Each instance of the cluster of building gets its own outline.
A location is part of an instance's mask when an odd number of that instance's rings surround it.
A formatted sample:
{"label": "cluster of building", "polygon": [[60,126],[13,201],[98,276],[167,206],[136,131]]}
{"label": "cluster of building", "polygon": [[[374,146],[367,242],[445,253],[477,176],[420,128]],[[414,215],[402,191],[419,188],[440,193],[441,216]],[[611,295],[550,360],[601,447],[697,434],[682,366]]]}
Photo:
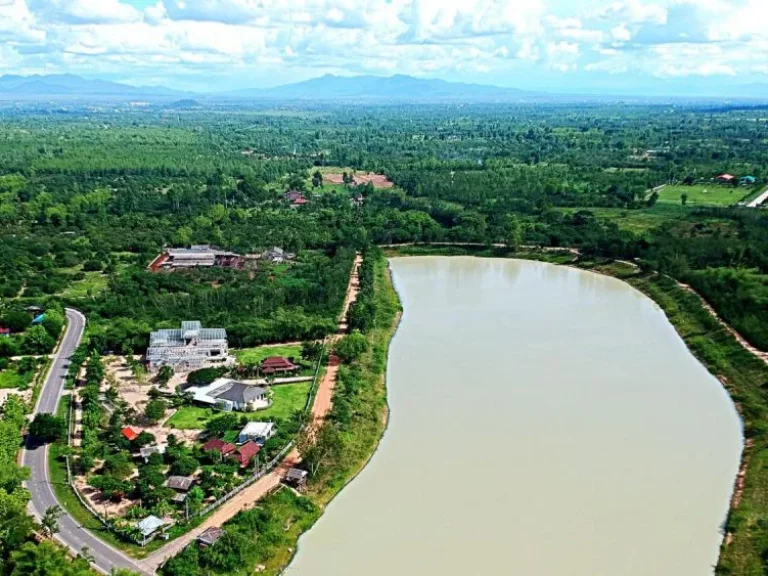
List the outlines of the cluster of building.
{"label": "cluster of building", "polygon": [[728,173],[724,173],[719,175],[715,177],[715,181],[722,184],[734,184],[738,181],[739,185],[746,186],[750,186],[755,184],[757,180],[755,176],[749,175],[743,176],[739,178],[736,176]]}
{"label": "cluster of building", "polygon": [[233,252],[226,251],[207,245],[194,245],[188,248],[167,248],[151,262],[148,269],[153,272],[166,270],[213,267],[239,269],[246,268],[251,269],[256,268],[258,261],[279,262],[295,259],[296,255],[285,251],[279,247],[273,247],[261,253],[241,255]]}

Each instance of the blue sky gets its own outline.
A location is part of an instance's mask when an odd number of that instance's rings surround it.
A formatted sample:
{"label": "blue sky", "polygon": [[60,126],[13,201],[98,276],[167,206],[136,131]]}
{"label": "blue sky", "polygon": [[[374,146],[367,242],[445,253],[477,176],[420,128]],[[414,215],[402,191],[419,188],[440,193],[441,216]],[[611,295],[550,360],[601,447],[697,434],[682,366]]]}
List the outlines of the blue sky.
{"label": "blue sky", "polygon": [[0,74],[71,73],[138,84],[165,85],[202,91],[271,86],[326,74],[400,74],[564,92],[592,92],[722,94],[737,85],[768,82],[768,0],[0,0]]}

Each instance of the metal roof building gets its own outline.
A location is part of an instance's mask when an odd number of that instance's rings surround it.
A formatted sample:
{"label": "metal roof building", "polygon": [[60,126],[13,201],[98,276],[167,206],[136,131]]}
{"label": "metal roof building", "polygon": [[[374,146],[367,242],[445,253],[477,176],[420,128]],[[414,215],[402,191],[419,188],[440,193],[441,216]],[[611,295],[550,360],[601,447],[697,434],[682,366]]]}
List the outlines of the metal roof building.
{"label": "metal roof building", "polygon": [[228,345],[226,331],[222,328],[202,328],[200,321],[186,321],[181,324],[181,329],[163,329],[151,333],[149,347],[147,351],[147,359],[150,369],[157,369],[165,365],[173,366],[176,370],[192,369],[200,367],[207,363],[231,363],[228,353]]}

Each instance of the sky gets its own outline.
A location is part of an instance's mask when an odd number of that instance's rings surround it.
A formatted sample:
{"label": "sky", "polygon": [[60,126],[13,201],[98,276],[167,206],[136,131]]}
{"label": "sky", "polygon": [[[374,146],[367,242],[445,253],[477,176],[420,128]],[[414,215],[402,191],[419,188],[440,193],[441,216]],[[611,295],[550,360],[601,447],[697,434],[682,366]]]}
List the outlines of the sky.
{"label": "sky", "polygon": [[768,0],[149,0],[0,0],[0,74],[42,74],[69,73],[142,85],[160,85],[205,92],[251,87],[268,87],[323,75],[394,74],[563,92],[608,92],[717,94],[733,86],[768,83]]}

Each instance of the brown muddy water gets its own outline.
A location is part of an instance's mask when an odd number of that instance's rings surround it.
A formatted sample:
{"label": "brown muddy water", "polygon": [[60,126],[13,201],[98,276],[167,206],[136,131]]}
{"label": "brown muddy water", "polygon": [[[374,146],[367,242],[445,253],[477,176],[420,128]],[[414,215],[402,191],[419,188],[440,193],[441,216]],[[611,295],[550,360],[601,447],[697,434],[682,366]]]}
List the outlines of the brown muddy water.
{"label": "brown muddy water", "polygon": [[654,302],[620,281],[586,272],[534,262],[489,259],[422,257],[391,260],[394,279],[405,309],[402,324],[392,344],[387,372],[391,420],[378,452],[360,476],[331,503],[317,525],[301,539],[298,554],[286,572],[290,576],[494,575],[547,576],[700,576],[712,573],[742,446],[741,421],[721,385],[694,358]]}

